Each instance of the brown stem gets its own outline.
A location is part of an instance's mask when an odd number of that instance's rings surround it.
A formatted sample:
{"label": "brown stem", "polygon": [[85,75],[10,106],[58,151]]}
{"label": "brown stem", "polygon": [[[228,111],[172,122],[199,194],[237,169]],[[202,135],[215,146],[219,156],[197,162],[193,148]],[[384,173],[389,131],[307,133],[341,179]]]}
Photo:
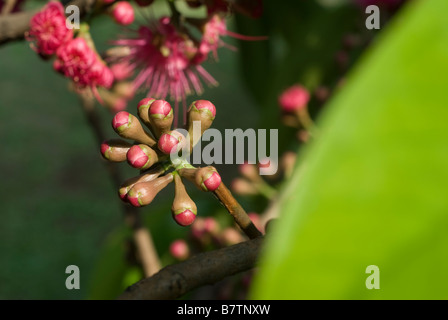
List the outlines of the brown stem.
{"label": "brown stem", "polygon": [[238,202],[233,196],[227,187],[226,187],[222,181],[220,185],[213,193],[224,206],[227,210],[233,217],[235,221],[247,236],[251,239],[257,238],[262,236],[262,233],[258,230],[249,217],[246,212]]}
{"label": "brown stem", "polygon": [[16,4],[17,0],[5,0],[4,3],[4,5],[0,13],[0,15],[6,15],[10,13],[13,9]]}
{"label": "brown stem", "polygon": [[[153,275],[162,267],[150,233],[148,229],[144,227],[140,214],[136,208],[122,204],[125,222],[133,231],[133,238],[136,245],[138,257],[142,266],[143,271],[146,277]],[[83,94],[81,94],[82,107],[88,122],[94,133],[97,141],[97,145],[99,145],[104,141],[105,137],[101,124],[99,116],[95,110],[95,103],[93,98]],[[113,163],[107,161],[105,163],[113,183],[117,190],[123,180]]]}
{"label": "brown stem", "polygon": [[153,276],[142,280],[129,287],[118,299],[123,300],[150,300],[175,299],[180,297],[186,293],[205,285],[211,285],[231,275],[248,270],[254,267],[263,244],[263,237],[251,240],[231,246],[216,250],[198,254],[183,262],[170,265],[162,269]]}

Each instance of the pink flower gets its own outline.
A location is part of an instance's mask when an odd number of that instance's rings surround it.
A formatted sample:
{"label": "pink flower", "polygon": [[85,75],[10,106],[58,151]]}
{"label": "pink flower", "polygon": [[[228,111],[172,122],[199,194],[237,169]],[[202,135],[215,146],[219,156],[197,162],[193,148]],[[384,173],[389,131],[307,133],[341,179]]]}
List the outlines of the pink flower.
{"label": "pink flower", "polygon": [[48,55],[54,54],[59,47],[74,37],[72,30],[66,27],[66,19],[63,6],[60,2],[50,2],[40,11],[33,16],[30,22],[30,29],[26,36],[27,40],[33,42],[32,48],[37,52],[41,54]]}
{"label": "pink flower", "polygon": [[302,86],[298,85],[294,85],[283,92],[280,96],[278,101],[280,106],[284,112],[292,112],[302,108],[306,107],[309,101],[310,97],[308,90]]}
{"label": "pink flower", "polygon": [[95,51],[89,47],[85,39],[81,37],[79,37],[72,40],[59,48],[56,52],[57,58],[54,62],[54,69],[67,77],[72,79],[80,89],[87,87],[90,87],[97,98],[101,103],[101,99],[98,94],[97,90],[97,86],[109,88],[113,85],[114,77],[111,71],[97,55]]}
{"label": "pink flower", "polygon": [[[171,24],[169,17],[162,17],[156,25],[151,27],[141,26],[136,37],[131,39],[125,39],[114,41],[118,45],[130,47],[130,54],[122,58],[121,62],[131,65],[140,70],[133,82],[135,89],[142,88],[149,90],[147,96],[161,99],[165,99],[168,94],[176,102],[175,107],[175,117],[177,117],[178,111],[178,101],[184,101],[184,123],[186,120],[186,107],[185,103],[186,97],[194,92],[200,95],[203,91],[201,80],[209,85],[217,85],[216,80],[194,59],[198,50],[194,43],[188,36],[177,31],[175,27]],[[177,125],[177,119],[175,119],[175,125]]]}

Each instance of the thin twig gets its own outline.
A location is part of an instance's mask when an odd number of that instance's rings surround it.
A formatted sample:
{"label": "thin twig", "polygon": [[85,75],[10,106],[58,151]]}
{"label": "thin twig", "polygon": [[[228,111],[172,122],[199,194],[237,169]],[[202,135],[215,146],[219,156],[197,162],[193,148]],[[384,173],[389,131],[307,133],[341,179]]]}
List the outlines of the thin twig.
{"label": "thin twig", "polygon": [[216,250],[198,254],[183,262],[167,266],[151,277],[142,280],[129,287],[118,299],[123,300],[149,300],[176,299],[193,290],[200,287],[213,284],[227,277],[253,268],[257,262],[257,258],[261,250],[264,238],[261,237],[256,239],[250,240],[231,246]]}
{"label": "thin twig", "polygon": [[249,217],[246,212],[238,202],[233,196],[227,187],[226,187],[222,181],[220,185],[213,193],[224,206],[227,210],[233,217],[235,221],[238,225],[249,238],[252,239],[262,236],[262,233],[258,230]]}

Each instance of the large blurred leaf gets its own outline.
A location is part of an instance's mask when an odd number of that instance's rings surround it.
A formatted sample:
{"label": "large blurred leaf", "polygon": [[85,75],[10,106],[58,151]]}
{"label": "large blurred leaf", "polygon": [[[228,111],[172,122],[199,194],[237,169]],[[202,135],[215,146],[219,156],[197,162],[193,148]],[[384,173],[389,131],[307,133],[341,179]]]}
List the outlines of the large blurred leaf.
{"label": "large blurred leaf", "polygon": [[[321,134],[305,153],[293,177],[286,188],[281,217],[269,236],[260,271],[253,287],[252,297],[266,299],[431,299],[448,298],[448,254],[448,89],[448,26],[445,15],[448,11],[448,2],[444,0],[411,1],[408,7],[395,19],[349,79],[345,87],[328,106],[319,123]],[[367,290],[365,283],[367,276],[366,267],[370,265],[377,265],[380,270],[380,289]]]}

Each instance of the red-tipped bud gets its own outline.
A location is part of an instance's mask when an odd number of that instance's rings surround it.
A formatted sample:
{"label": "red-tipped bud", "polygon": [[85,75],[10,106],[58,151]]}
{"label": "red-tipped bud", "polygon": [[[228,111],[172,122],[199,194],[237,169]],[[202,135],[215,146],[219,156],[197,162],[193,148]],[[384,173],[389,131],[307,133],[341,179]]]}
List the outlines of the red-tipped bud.
{"label": "red-tipped bud", "polygon": [[189,209],[186,209],[180,212],[174,213],[173,212],[174,221],[181,226],[188,226],[192,224],[196,218],[196,213],[193,211]]}
{"label": "red-tipped bud", "polygon": [[149,109],[151,105],[156,99],[152,98],[144,98],[138,103],[137,108],[138,115],[139,117],[148,128],[152,130],[149,118]]}
{"label": "red-tipped bud", "polygon": [[162,134],[159,139],[158,144],[158,146],[159,150],[165,154],[170,154],[175,153],[181,150],[185,143],[185,137],[179,132],[174,130],[170,132]]}
{"label": "red-tipped bud", "polygon": [[135,184],[127,194],[127,199],[133,206],[137,207],[144,206],[150,204],[158,193],[170,183],[173,179],[173,175],[170,173],[166,175],[161,177],[160,177],[148,182],[140,182]]}
{"label": "red-tipped bud", "polygon": [[190,110],[193,111],[198,111],[213,120],[215,118],[216,114],[216,108],[213,103],[207,100],[198,100],[193,102],[190,106]]}
{"label": "red-tipped bud", "polygon": [[156,144],[155,140],[143,129],[140,123],[136,117],[129,113],[125,111],[119,111],[114,117],[112,121],[112,127],[121,137],[134,140],[147,145],[151,147]]}
{"label": "red-tipped bud", "polygon": [[132,145],[129,143],[125,141],[118,139],[111,139],[104,141],[101,145],[101,153],[104,158],[110,161],[115,162],[121,162],[126,160],[126,155],[128,151],[131,147]]}
{"label": "red-tipped bud", "polygon": [[180,239],[173,241],[170,246],[169,249],[170,254],[175,258],[182,261],[183,260],[187,259],[190,253],[190,251],[188,245],[185,240],[181,239]]}
{"label": "red-tipped bud", "polygon": [[190,168],[184,168],[179,170],[179,174],[187,179],[196,185],[200,189],[204,191],[214,191],[218,188],[221,183],[221,178],[216,169],[211,166],[196,169]]}
{"label": "red-tipped bud", "polygon": [[148,170],[138,176],[128,179],[122,183],[120,187],[118,192],[120,197],[122,200],[126,200],[126,197],[131,188],[136,184],[142,182],[147,182],[152,181],[159,177],[161,174],[165,172],[165,169],[161,166],[155,166],[155,167]]}
{"label": "red-tipped bud", "polygon": [[194,202],[189,196],[186,191],[185,187],[179,175],[175,173],[174,177],[175,185],[175,197],[171,208],[173,217],[176,222],[177,223],[182,226],[187,226],[192,224],[196,218],[197,212],[197,208]]}
{"label": "red-tipped bud", "polygon": [[146,145],[141,144],[139,145],[135,145],[131,147],[127,153],[127,160],[130,165],[135,168],[140,169],[146,169],[150,167],[155,163],[158,162],[158,157],[155,151]]}
{"label": "red-tipped bud", "polygon": [[[214,120],[216,115],[216,109],[214,105],[210,101],[204,100],[197,100],[192,103],[189,108],[188,113],[188,130],[190,137],[190,141],[191,149],[197,143],[204,132],[210,127]],[[198,121],[200,122],[200,129],[198,133],[194,133],[194,122]]]}
{"label": "red-tipped bud", "polygon": [[217,172],[215,168],[211,167],[207,167],[199,169],[198,170],[196,174],[196,182],[201,186],[202,190],[207,191],[214,191],[218,188],[221,183],[221,178],[219,174]]}
{"label": "red-tipped bud", "polygon": [[160,137],[162,134],[167,133],[171,130],[173,119],[173,111],[171,105],[167,101],[163,100],[155,100],[151,105],[149,109],[149,120],[152,129],[156,137]]}
{"label": "red-tipped bud", "polygon": [[111,8],[111,13],[116,23],[120,24],[125,26],[131,24],[134,20],[134,10],[132,6],[129,2],[125,1],[117,1]]}
{"label": "red-tipped bud", "polygon": [[309,101],[310,97],[308,90],[304,87],[299,85],[294,85],[283,92],[280,96],[278,102],[282,110],[287,113],[290,113],[306,107]]}

